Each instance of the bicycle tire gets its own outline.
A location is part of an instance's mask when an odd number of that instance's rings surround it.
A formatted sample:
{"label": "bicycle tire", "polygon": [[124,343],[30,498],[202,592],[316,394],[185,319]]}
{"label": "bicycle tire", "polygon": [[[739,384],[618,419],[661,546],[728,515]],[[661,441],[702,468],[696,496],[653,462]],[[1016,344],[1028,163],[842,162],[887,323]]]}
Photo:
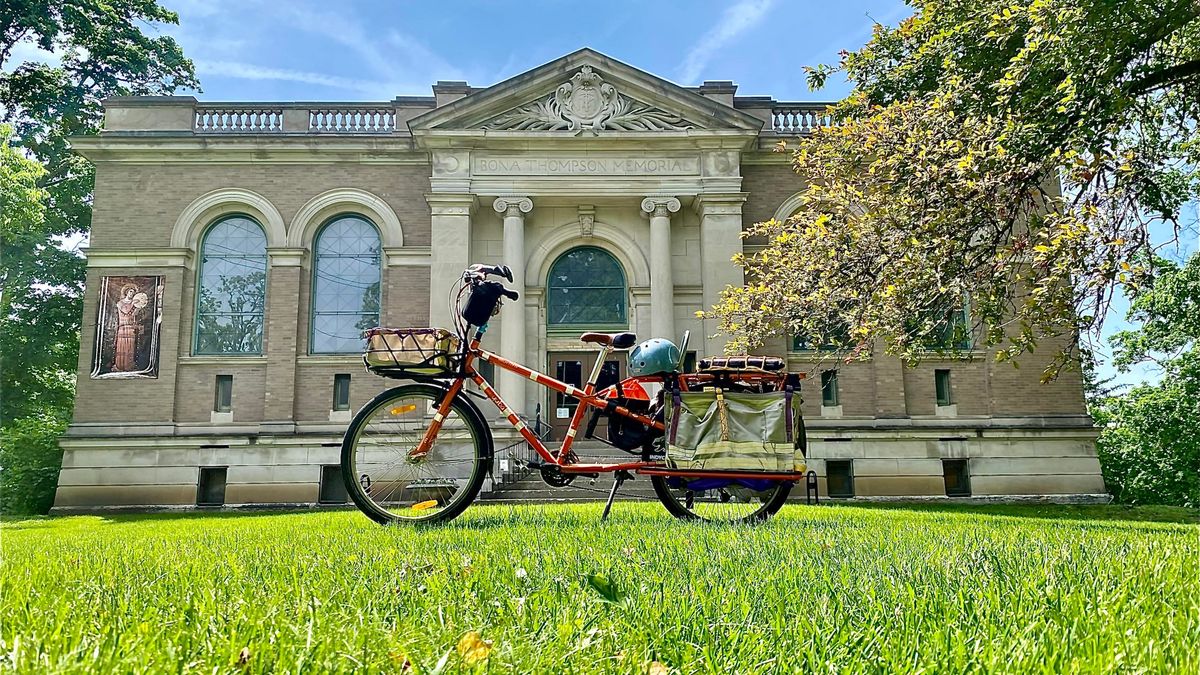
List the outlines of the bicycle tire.
{"label": "bicycle tire", "polygon": [[754,523],[763,522],[780,510],[785,503],[790,493],[793,483],[781,480],[757,510],[740,518],[722,520],[707,518],[690,510],[680,503],[667,482],[668,477],[656,475],[650,477],[652,486],[657,497],[671,515],[682,520],[727,523]]}
{"label": "bicycle tire", "polygon": [[373,419],[375,414],[393,401],[424,398],[435,404],[445,396],[447,390],[430,384],[414,383],[391,388],[379,394],[364,406],[354,417],[343,438],[341,453],[341,468],[348,495],[353,502],[367,517],[382,525],[403,524],[431,524],[448,522],[462,513],[478,496],[488,471],[492,452],[492,439],[490,431],[469,403],[459,394],[451,404],[451,410],[459,416],[472,436],[474,448],[474,466],[465,487],[448,506],[421,517],[401,517],[378,504],[371,496],[358,477],[356,451],[365,426]]}

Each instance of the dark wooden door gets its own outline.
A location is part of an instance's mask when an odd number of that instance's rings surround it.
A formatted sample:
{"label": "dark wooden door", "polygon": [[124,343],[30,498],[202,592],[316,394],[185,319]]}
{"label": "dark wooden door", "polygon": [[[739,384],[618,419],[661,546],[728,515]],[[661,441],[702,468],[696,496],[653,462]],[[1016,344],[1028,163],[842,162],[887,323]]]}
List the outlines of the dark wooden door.
{"label": "dark wooden door", "polygon": [[[599,352],[550,352],[549,357],[549,375],[563,382],[582,389],[594,366]],[[546,417],[551,425],[554,440],[560,440],[564,438],[576,409],[579,404],[578,400],[557,392],[551,392],[548,409]],[[597,391],[619,382],[626,377],[626,357],[624,352],[615,352],[610,354],[601,370],[596,386]],[[604,437],[607,432],[606,420],[601,420],[595,432],[597,436]],[[577,439],[582,439],[590,415],[590,411],[579,428]]]}

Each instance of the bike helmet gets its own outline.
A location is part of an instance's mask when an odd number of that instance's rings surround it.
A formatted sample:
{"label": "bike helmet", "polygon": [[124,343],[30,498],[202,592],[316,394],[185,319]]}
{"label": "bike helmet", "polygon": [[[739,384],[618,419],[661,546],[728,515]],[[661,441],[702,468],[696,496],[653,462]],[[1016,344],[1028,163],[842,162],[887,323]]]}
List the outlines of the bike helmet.
{"label": "bike helmet", "polygon": [[645,376],[671,372],[675,371],[680,361],[680,349],[668,339],[655,338],[643,342],[634,348],[629,354],[629,373],[634,376]]}

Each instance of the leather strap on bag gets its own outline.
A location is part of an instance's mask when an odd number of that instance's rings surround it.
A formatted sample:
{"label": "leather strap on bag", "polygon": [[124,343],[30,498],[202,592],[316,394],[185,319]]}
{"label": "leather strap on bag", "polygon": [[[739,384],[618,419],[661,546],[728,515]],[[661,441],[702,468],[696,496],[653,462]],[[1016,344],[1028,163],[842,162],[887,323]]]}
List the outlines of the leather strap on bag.
{"label": "leather strap on bag", "polygon": [[671,426],[668,443],[673,446],[676,442],[676,437],[681,409],[681,397],[678,391],[674,391],[672,399],[672,415]]}
{"label": "leather strap on bag", "polygon": [[718,413],[720,425],[720,439],[723,443],[729,440],[729,430],[727,408],[722,389],[716,388],[716,400],[718,409]]}
{"label": "leather strap on bag", "polygon": [[785,424],[786,434],[786,442],[793,442],[793,417],[794,413],[792,409],[793,388],[789,385],[785,390],[785,412],[786,420]]}

